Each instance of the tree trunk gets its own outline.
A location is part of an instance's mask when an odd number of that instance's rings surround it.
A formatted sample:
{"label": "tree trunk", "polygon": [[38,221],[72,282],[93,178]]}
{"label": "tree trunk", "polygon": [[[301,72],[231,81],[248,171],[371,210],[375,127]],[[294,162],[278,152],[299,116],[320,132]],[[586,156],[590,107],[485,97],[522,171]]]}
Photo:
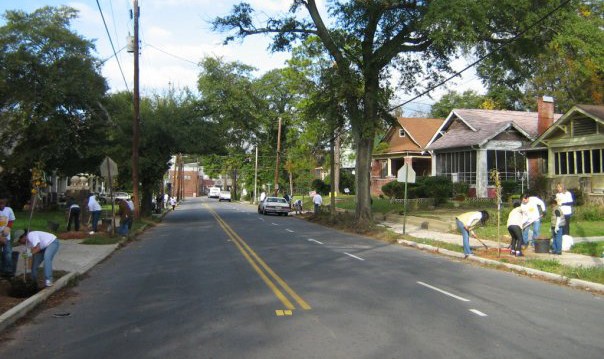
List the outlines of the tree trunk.
{"label": "tree trunk", "polygon": [[330,203],[330,215],[333,220],[336,214],[335,194],[336,192],[334,186],[334,182],[336,169],[335,160],[335,143],[336,141],[333,135],[330,141],[330,149],[331,161],[330,166],[331,178]]}
{"label": "tree trunk", "polygon": [[372,221],[370,186],[370,171],[371,157],[373,145],[373,138],[357,138],[357,155],[355,168],[356,172],[356,198],[357,202],[355,216],[357,222],[357,226],[359,229],[368,228]]}
{"label": "tree trunk", "polygon": [[339,193],[340,183],[341,158],[341,132],[339,128],[336,134],[334,146],[334,153],[333,158],[335,165],[335,171],[336,172],[332,173],[333,185],[332,191],[337,195]]}

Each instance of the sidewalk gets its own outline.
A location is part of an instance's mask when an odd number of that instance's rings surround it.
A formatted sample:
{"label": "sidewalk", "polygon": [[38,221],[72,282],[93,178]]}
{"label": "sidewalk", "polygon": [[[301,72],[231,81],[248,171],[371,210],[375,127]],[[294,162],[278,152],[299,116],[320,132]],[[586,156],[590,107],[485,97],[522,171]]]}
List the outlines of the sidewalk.
{"label": "sidewalk", "polygon": [[[415,238],[430,239],[455,244],[462,245],[461,235],[456,230],[454,224],[454,219],[430,219],[408,216],[405,227],[405,233]],[[576,267],[580,266],[589,267],[604,266],[604,258],[598,258],[564,251],[562,255],[554,255],[547,253],[535,253],[531,246],[524,253],[527,258],[550,259],[554,259],[558,261],[563,265]],[[382,224],[397,233],[403,233],[403,223],[402,216],[389,216]],[[589,237],[585,238],[574,238],[575,243],[589,241],[603,241],[604,237]],[[472,248],[483,248],[483,245],[476,239],[470,237],[470,244]],[[498,243],[495,241],[480,239],[490,248],[497,248]],[[508,248],[510,241],[501,241],[498,245],[502,248]],[[478,229],[476,234],[481,235]],[[508,233],[502,233],[504,236]]]}
{"label": "sidewalk", "polygon": [[[77,276],[85,273],[106,258],[118,248],[119,244],[103,245],[85,245],[80,243],[84,240],[60,240],[60,246],[53,262],[53,269],[66,272],[68,273],[56,281],[52,287],[48,287],[41,290],[31,297],[4,313],[0,313],[0,332],[25,315],[39,304],[43,302],[51,295],[69,284],[69,282]],[[23,259],[20,257],[17,267],[17,275],[22,274],[24,270]],[[23,250],[23,246],[14,247],[15,251]]]}

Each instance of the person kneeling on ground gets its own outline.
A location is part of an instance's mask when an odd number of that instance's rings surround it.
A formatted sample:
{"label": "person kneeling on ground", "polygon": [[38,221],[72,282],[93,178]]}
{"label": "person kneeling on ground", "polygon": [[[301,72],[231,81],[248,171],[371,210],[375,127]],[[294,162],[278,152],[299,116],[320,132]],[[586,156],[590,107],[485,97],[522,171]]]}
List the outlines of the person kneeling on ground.
{"label": "person kneeling on ground", "polygon": [[33,256],[32,261],[31,276],[33,281],[37,282],[37,269],[43,261],[44,263],[45,286],[49,287],[53,285],[53,274],[52,263],[55,255],[58,251],[59,247],[59,241],[55,235],[51,233],[40,231],[35,231],[27,232],[27,230],[19,237],[18,242],[30,249]]}
{"label": "person kneeling on ground", "polygon": [[477,238],[477,237],[473,230],[479,226],[483,225],[487,222],[489,218],[489,213],[486,210],[478,211],[467,212],[460,215],[456,217],[456,223],[459,230],[462,235],[463,248],[466,259],[469,255],[473,255],[470,245],[469,238],[470,234],[473,238]]}
{"label": "person kneeling on ground", "polygon": [[302,214],[302,208],[303,206],[302,201],[301,199],[297,199],[294,203],[294,207],[296,215],[297,214]]}

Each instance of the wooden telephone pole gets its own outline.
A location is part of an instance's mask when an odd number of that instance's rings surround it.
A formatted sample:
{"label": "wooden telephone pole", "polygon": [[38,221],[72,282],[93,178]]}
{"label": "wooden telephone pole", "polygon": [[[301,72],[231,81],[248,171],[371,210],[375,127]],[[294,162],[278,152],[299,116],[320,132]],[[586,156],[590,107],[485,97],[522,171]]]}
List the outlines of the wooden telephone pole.
{"label": "wooden telephone pole", "polygon": [[133,112],[134,114],[132,126],[132,178],[134,210],[134,215],[135,219],[140,218],[140,201],[138,183],[139,185],[139,153],[140,131],[140,107],[139,84],[139,13],[138,0],[133,0],[134,34],[134,75],[133,98]]}
{"label": "wooden telephone pole", "polygon": [[282,120],[279,116],[278,123],[278,135],[277,142],[276,161],[276,165],[274,177],[274,196],[278,196],[279,187],[278,180],[279,175],[280,153],[280,148],[281,126]]}

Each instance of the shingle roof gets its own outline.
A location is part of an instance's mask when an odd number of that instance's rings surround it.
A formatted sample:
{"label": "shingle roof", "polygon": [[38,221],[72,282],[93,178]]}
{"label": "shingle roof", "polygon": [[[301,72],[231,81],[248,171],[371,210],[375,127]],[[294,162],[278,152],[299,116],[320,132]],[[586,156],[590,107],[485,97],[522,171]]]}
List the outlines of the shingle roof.
{"label": "shingle roof", "polygon": [[431,139],[441,126],[445,120],[444,119],[430,118],[398,118],[398,122],[408,135],[406,138],[399,138],[397,134],[398,127],[391,128],[385,137],[389,144],[389,152],[423,151]]}
{"label": "shingle roof", "polygon": [[602,120],[604,120],[604,105],[586,105],[580,104],[575,106],[594,116]]}
{"label": "shingle roof", "polygon": [[[511,126],[516,128],[528,135],[530,141],[538,136],[537,124],[538,120],[538,112],[532,112],[497,110],[465,109],[454,109],[447,119],[443,127],[447,129],[445,134],[429,145],[429,150],[438,149],[465,147],[475,145],[482,145],[487,141]],[[554,122],[562,116],[559,114],[554,114]]]}

